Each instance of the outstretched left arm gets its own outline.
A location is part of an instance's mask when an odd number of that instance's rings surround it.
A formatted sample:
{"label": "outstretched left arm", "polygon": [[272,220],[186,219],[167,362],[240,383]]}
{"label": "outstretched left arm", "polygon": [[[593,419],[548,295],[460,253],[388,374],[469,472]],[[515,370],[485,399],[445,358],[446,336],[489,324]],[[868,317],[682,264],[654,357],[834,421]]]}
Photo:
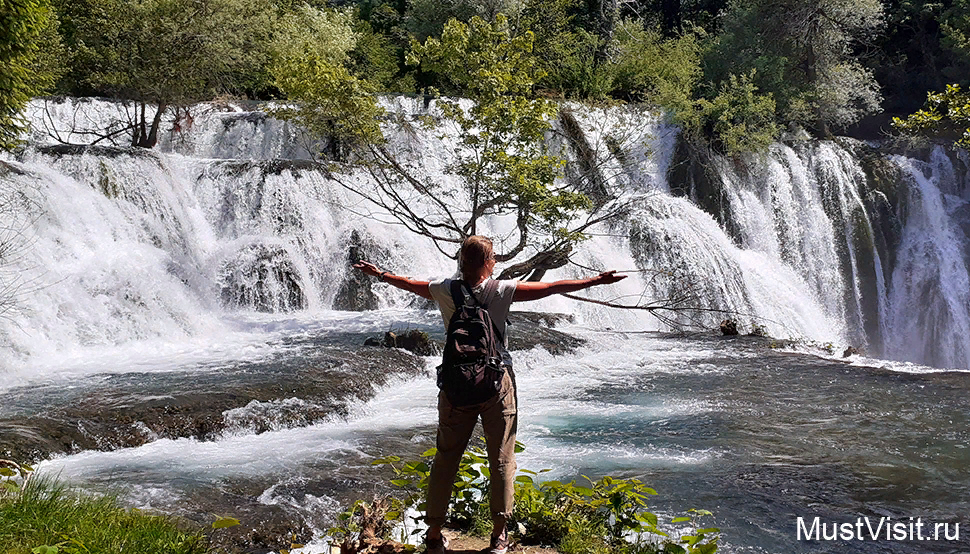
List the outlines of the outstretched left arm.
{"label": "outstretched left arm", "polygon": [[593,286],[611,284],[626,278],[626,275],[617,275],[615,269],[591,278],[574,280],[563,280],[552,282],[533,282],[521,281],[516,283],[516,289],[513,296],[513,302],[532,301],[541,299],[554,294],[566,294],[588,288]]}
{"label": "outstretched left arm", "polygon": [[371,276],[377,277],[393,286],[413,293],[427,299],[433,299],[430,293],[429,285],[429,281],[420,281],[404,277],[391,274],[388,272],[380,270],[373,264],[364,260],[353,265],[353,267]]}

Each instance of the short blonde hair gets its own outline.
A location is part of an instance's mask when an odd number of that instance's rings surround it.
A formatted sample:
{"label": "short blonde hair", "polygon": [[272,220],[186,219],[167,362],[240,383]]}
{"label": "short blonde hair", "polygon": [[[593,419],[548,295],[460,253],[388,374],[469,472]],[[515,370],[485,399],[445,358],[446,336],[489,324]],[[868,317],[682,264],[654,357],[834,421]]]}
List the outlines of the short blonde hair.
{"label": "short blonde hair", "polygon": [[477,272],[484,267],[487,262],[494,259],[493,245],[491,240],[485,236],[477,235],[473,235],[465,239],[462,244],[459,258],[462,276],[466,280],[471,277],[475,277]]}

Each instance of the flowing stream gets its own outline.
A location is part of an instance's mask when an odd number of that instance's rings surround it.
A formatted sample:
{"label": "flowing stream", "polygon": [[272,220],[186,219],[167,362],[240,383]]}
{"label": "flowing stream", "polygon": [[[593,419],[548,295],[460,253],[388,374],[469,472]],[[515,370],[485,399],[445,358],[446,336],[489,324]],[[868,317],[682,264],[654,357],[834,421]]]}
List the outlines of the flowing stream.
{"label": "flowing stream", "polygon": [[[641,477],[660,492],[652,506],[667,520],[694,506],[714,512],[724,552],[963,552],[970,546],[967,393],[970,388],[970,204],[965,157],[937,147],[913,158],[849,140],[776,144],[766,155],[727,159],[684,148],[676,130],[639,111],[572,109],[572,123],[562,120],[549,140],[586,171],[585,178],[631,209],[629,216],[597,226],[566,267],[549,273],[550,280],[590,274],[587,268],[637,270],[615,287],[590,290],[590,297],[632,302],[689,295],[697,305],[732,312],[744,333],[758,326],[779,339],[671,333],[670,323],[715,329],[723,312],[670,313],[667,323],[639,310],[614,310],[559,297],[521,306],[526,310],[574,314],[554,327],[581,343],[526,321],[513,324],[511,334],[532,337],[514,353],[522,406],[520,468],[550,469],[549,478],[612,475]],[[433,444],[436,359],[362,345],[364,338],[410,327],[443,335],[437,311],[404,293],[353,274],[349,262],[360,256],[398,273],[433,279],[453,273],[452,262],[425,241],[381,220],[365,202],[335,183],[309,153],[328,148],[292,127],[240,106],[197,106],[153,151],[67,145],[123,116],[124,105],[96,99],[34,100],[30,144],[23,152],[0,160],[0,200],[9,215],[4,235],[14,247],[0,271],[15,300],[0,320],[0,455],[44,459],[39,470],[87,486],[115,488],[127,502],[205,521],[214,513],[239,517],[245,524],[226,533],[255,553],[277,550],[284,536],[317,538],[306,551],[323,551],[318,535],[346,499],[381,490],[384,474],[369,465],[373,457],[393,453],[416,455]],[[448,129],[425,129],[416,122],[427,110],[418,99],[396,98],[385,103],[400,115],[387,123],[393,146],[460,204],[464,191],[443,172],[455,142]],[[960,540],[796,540],[796,519],[817,517],[827,524],[872,520],[960,523]],[[502,240],[511,222],[493,218],[485,231]],[[838,358],[849,344],[865,353]]]}

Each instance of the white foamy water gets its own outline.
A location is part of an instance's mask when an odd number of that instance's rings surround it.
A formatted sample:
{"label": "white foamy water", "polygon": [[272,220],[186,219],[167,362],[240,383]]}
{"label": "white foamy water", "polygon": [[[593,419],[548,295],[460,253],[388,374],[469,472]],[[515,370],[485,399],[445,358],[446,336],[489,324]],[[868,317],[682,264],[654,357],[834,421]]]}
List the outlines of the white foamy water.
{"label": "white foamy water", "polygon": [[954,165],[940,148],[935,148],[928,163],[906,158],[896,158],[911,179],[908,202],[908,214],[897,264],[892,276],[891,307],[884,323],[892,339],[888,354],[892,357],[917,360],[941,368],[970,368],[970,267],[967,262],[970,251],[970,203],[954,185],[957,181]]}
{"label": "white foamy water", "polygon": [[[174,471],[186,477],[198,474],[200,479],[257,474],[273,470],[274,464],[286,470],[315,459],[364,447],[367,433],[395,434],[403,430],[431,427],[436,423],[436,386],[429,376],[408,379],[396,378],[367,403],[356,407],[348,417],[296,429],[281,429],[259,434],[229,434],[219,441],[205,442],[192,439],[160,440],[139,447],[110,452],[87,452],[42,463],[46,471],[54,471],[71,478],[83,479],[105,472]],[[693,349],[665,339],[646,339],[640,336],[627,337],[614,333],[601,333],[589,336],[592,344],[569,356],[552,356],[540,348],[516,353],[516,374],[520,392],[524,400],[521,410],[527,424],[520,428],[521,439],[542,450],[543,421],[565,414],[582,419],[606,415],[660,418],[672,415],[704,412],[704,403],[691,399],[673,399],[647,408],[639,405],[617,409],[609,404],[590,403],[582,396],[591,388],[621,381],[635,373],[683,373],[718,371],[713,365],[693,367],[692,362],[713,355],[710,351]],[[620,458],[656,459],[657,452],[621,453]],[[678,452],[673,459],[693,460],[690,456]],[[438,362],[432,357],[426,359],[429,366]],[[533,455],[528,452],[523,459],[530,460]],[[536,455],[536,461],[548,461]],[[564,460],[577,458],[569,454]]]}
{"label": "white foamy water", "polygon": [[[590,341],[571,355],[553,356],[539,348],[514,353],[520,403],[519,438],[528,448],[518,456],[519,468],[551,470],[542,479],[572,479],[581,474],[641,477],[661,491],[651,505],[668,520],[690,506],[711,509],[718,515],[715,524],[727,529],[721,548],[728,552],[780,553],[791,538],[772,535],[781,523],[763,515],[793,509],[787,502],[803,497],[780,492],[763,499],[743,479],[779,479],[771,475],[793,463],[803,478],[780,477],[787,487],[817,487],[834,455],[836,467],[862,456],[910,472],[922,467],[963,463],[956,449],[944,459],[926,459],[926,453],[964,437],[933,433],[933,444],[918,446],[908,463],[899,460],[915,437],[943,424],[959,424],[968,414],[954,408],[950,399],[937,408],[918,399],[924,386],[931,398],[941,398],[932,380],[893,393],[896,379],[866,374],[870,369],[861,365],[853,368],[803,355],[779,355],[766,360],[763,348],[746,350],[729,341],[680,339],[645,334],[587,330],[577,327],[563,329]],[[314,484],[340,476],[361,487],[341,494],[370,495],[378,474],[369,464],[374,457],[411,450],[415,455],[433,444],[437,390],[430,375],[408,379],[394,378],[368,402],[354,405],[349,415],[298,428],[278,428],[256,435],[238,429],[212,441],[161,439],[139,447],[107,452],[85,452],[41,462],[39,471],[81,484],[110,484],[135,505],[169,511],[182,509],[207,487],[231,487],[237,481],[263,483],[257,502],[285,508],[292,518],[302,517],[323,530],[341,505],[334,494]],[[883,433],[836,417],[848,408],[854,418],[871,426],[871,410],[879,410],[881,423],[895,430],[900,440],[888,442]],[[282,326],[295,337],[313,330],[286,321]],[[319,534],[306,552],[320,552],[326,542]],[[839,487],[847,486],[844,474],[828,475]],[[744,532],[752,520],[767,531]],[[839,496],[833,509],[850,510]],[[870,387],[890,396],[868,397]],[[916,509],[908,496],[896,500],[906,506]],[[871,494],[879,505],[881,481]],[[915,368],[891,367],[895,371],[922,372]],[[837,427],[814,435],[819,425]],[[947,479],[941,486],[967,486]],[[386,321],[408,315],[390,312]],[[250,405],[236,411],[267,408]],[[800,365],[789,370],[787,358]],[[944,512],[953,503],[942,499]],[[281,404],[306,401],[287,398]],[[418,321],[425,312],[411,312]]]}
{"label": "white foamy water", "polygon": [[[341,283],[350,276],[348,253],[352,246],[394,271],[424,278],[451,275],[454,264],[423,239],[404,233],[306,159],[322,145],[309,142],[298,129],[241,106],[205,104],[167,122],[158,150],[30,150],[14,167],[25,175],[7,174],[5,194],[24,195],[28,218],[20,220],[28,248],[8,272],[28,282],[10,319],[0,322],[0,341],[6,370],[36,366],[47,357],[99,348],[141,344],[166,351],[165,344],[197,341],[234,332],[231,313],[239,309],[327,311],[338,299]],[[617,286],[589,291],[592,298],[645,304],[687,294],[691,306],[724,311],[667,313],[678,323],[711,326],[731,312],[745,328],[762,324],[771,334],[860,346],[872,354],[948,367],[970,367],[966,347],[968,300],[959,293],[968,270],[964,225],[967,197],[962,175],[940,149],[928,163],[901,157],[892,159],[911,179],[904,183],[907,220],[898,223],[903,239],[895,252],[881,251],[871,211],[874,191],[852,153],[832,142],[773,147],[768,154],[736,163],[713,157],[727,211],[716,220],[689,201],[671,195],[667,176],[677,141],[677,130],[634,108],[599,110],[571,106],[577,130],[558,129],[550,141],[574,159],[568,135],[593,153],[593,175],[585,180],[618,197],[613,205],[630,207],[629,216],[596,226],[565,268],[551,272],[548,278],[573,277],[608,268],[641,271]],[[391,147],[459,204],[466,193],[445,171],[455,142],[453,129],[427,130],[414,119],[426,111],[420,99],[388,98],[383,105],[401,116],[387,127]],[[33,144],[82,143],[90,132],[124,118],[128,106],[95,98],[32,102]],[[552,298],[536,305],[542,309],[576,312],[590,325],[635,330],[664,330],[667,324],[643,312],[614,310]],[[409,306],[411,299],[380,284],[375,288],[380,307]],[[484,230],[501,242],[514,223],[500,218],[486,221]],[[929,306],[921,319],[909,317],[914,305]],[[123,133],[100,145],[124,145]],[[935,286],[925,271],[941,267]],[[362,183],[363,174],[344,177]]]}

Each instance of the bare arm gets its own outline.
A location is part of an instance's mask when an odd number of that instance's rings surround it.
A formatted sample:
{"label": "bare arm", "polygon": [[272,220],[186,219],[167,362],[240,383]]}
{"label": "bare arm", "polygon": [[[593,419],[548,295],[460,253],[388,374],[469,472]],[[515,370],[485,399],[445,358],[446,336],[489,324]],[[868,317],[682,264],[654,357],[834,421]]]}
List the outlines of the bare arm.
{"label": "bare arm", "polygon": [[591,278],[574,280],[563,280],[552,282],[535,282],[521,281],[516,284],[516,289],[513,296],[513,302],[518,302],[538,300],[554,294],[564,294],[573,292],[599,285],[611,284],[626,278],[626,275],[616,275],[615,269]]}
{"label": "bare arm", "polygon": [[352,266],[368,275],[381,278],[386,282],[396,287],[415,294],[427,299],[433,299],[430,293],[428,281],[422,281],[416,280],[406,277],[393,275],[388,272],[380,270],[373,264],[365,261],[360,261]]}

